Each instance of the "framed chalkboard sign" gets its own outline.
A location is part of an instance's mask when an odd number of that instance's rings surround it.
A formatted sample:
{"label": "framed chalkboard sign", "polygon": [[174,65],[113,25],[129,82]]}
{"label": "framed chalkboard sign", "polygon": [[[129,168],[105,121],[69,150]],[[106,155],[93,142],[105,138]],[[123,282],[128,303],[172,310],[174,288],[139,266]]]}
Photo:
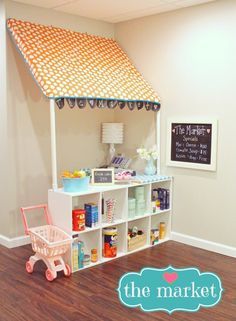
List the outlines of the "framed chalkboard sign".
{"label": "framed chalkboard sign", "polygon": [[190,168],[215,171],[216,169],[217,136],[217,120],[212,121],[206,120],[188,120],[184,121],[182,120],[172,119],[168,120],[167,145],[167,165],[172,166]]}
{"label": "framed chalkboard sign", "polygon": [[114,168],[101,168],[97,169],[92,169],[92,177],[91,181],[92,185],[110,185],[114,184]]}

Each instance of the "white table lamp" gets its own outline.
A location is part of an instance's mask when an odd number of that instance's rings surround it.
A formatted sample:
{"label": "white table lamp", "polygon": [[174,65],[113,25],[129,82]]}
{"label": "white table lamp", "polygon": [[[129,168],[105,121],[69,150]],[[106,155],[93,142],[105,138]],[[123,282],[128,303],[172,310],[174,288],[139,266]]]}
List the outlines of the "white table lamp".
{"label": "white table lamp", "polygon": [[122,144],[123,142],[123,138],[124,124],[122,123],[102,123],[102,143],[109,144],[110,144],[109,153],[109,159],[108,161],[109,165],[112,159],[115,155],[115,144]]}

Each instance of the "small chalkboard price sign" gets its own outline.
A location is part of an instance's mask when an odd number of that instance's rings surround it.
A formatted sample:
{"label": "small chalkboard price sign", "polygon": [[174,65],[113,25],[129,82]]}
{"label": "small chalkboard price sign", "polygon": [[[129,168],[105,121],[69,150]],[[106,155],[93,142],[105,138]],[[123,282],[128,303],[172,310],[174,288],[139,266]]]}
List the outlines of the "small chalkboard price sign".
{"label": "small chalkboard price sign", "polygon": [[92,169],[92,177],[91,181],[92,185],[110,185],[114,184],[114,168],[100,168],[96,169]]}
{"label": "small chalkboard price sign", "polygon": [[168,131],[167,135],[168,139],[167,150],[167,165],[181,167],[198,169],[215,171],[216,169],[217,129],[217,120],[211,121],[199,121],[193,120],[195,121],[187,120],[189,121],[173,120],[173,119],[168,121]]}

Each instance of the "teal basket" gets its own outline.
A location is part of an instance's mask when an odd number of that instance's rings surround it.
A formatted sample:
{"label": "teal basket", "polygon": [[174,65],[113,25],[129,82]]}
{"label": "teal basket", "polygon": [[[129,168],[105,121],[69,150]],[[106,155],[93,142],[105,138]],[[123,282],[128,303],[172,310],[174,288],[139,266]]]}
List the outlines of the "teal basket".
{"label": "teal basket", "polygon": [[63,178],[62,180],[63,186],[63,190],[66,192],[76,193],[77,192],[82,192],[86,190],[88,190],[89,186],[90,177],[88,176],[87,176],[83,178]]}

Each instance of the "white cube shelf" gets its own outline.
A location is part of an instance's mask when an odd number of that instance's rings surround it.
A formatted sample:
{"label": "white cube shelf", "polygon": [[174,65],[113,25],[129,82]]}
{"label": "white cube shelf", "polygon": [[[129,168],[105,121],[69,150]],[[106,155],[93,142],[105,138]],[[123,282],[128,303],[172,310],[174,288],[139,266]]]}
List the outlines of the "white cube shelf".
{"label": "white cube shelf", "polygon": [[[89,264],[86,268],[115,259],[134,252],[142,250],[151,246],[150,235],[151,229],[159,227],[160,222],[165,222],[166,226],[166,234],[165,239],[159,241],[157,245],[169,240],[171,229],[172,188],[172,178],[166,176],[158,180],[150,183],[130,184],[106,186],[90,186],[87,191],[79,193],[67,193],[60,189],[54,191],[49,189],[48,196],[48,200],[49,210],[52,218],[53,224],[61,228],[73,237],[78,236],[79,240],[83,241],[85,253],[91,255],[91,248],[97,248],[98,252],[98,262]],[[92,202],[98,204],[99,220],[98,225],[92,228],[86,227],[84,231],[74,232],[72,226],[72,210],[75,208],[84,208],[84,203]],[[105,227],[117,227],[118,232],[117,255],[115,258],[103,258],[103,236],[102,232]],[[137,215],[131,218],[128,217],[128,197],[134,197],[134,191],[136,186],[144,186],[146,208],[142,215]],[[153,213],[151,198],[153,188],[160,188],[158,187],[170,189],[170,209],[160,210]],[[139,229],[143,230],[146,235],[146,244],[139,248],[128,252],[128,228],[135,226]],[[106,213],[102,214],[102,199],[104,199],[104,213],[106,208],[105,201],[111,198],[116,199],[116,204],[114,222],[110,223],[106,223]],[[71,250],[65,255],[65,260],[72,268],[72,263]]]}

